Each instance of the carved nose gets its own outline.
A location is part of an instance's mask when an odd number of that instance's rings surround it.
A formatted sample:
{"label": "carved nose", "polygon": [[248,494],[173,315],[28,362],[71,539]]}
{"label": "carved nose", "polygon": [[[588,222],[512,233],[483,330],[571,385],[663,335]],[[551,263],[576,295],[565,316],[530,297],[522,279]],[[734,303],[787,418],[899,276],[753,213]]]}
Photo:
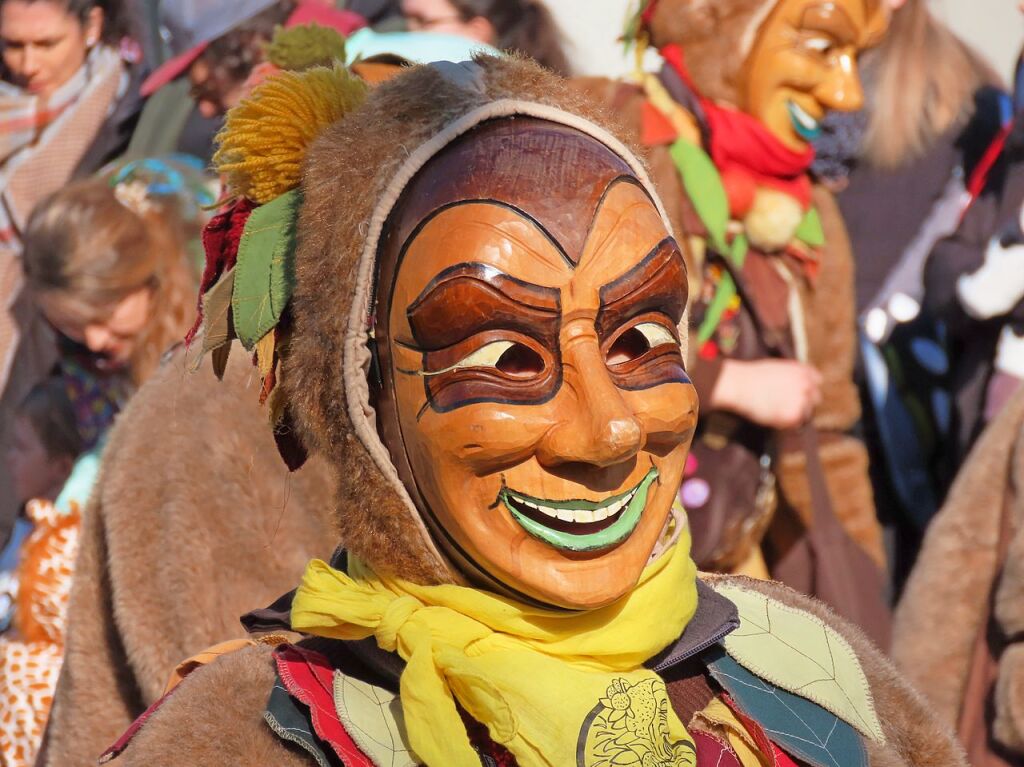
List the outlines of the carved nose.
{"label": "carved nose", "polygon": [[821,89],[817,95],[822,104],[828,108],[839,111],[856,111],[862,108],[864,103],[864,94],[858,71],[856,60],[852,54],[842,52],[839,56],[832,75]]}
{"label": "carved nose", "polygon": [[565,403],[558,413],[560,420],[547,434],[538,447],[537,458],[542,465],[552,466],[569,463],[580,463],[604,468],[627,461],[638,453],[644,442],[643,426],[611,379],[602,353],[594,337],[563,344],[563,391],[561,395]]}

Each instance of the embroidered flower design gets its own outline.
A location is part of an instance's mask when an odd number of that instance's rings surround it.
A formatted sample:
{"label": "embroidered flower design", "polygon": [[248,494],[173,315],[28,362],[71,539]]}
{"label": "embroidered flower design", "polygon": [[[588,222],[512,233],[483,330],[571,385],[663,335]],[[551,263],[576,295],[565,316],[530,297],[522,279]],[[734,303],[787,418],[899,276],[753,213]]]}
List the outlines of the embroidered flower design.
{"label": "embroidered flower design", "polygon": [[578,767],[693,767],[695,763],[695,747],[690,740],[679,737],[670,726],[670,704],[663,681],[654,677],[632,684],[625,678],[616,678],[607,688],[605,693],[583,727],[578,756]]}

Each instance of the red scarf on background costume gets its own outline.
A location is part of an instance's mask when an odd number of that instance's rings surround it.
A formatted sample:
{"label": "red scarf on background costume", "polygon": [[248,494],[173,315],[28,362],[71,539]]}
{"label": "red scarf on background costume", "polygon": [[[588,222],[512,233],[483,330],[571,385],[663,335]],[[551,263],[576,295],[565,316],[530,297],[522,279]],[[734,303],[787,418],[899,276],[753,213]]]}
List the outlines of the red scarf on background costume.
{"label": "red scarf on background costume", "polygon": [[760,186],[770,187],[790,195],[799,201],[804,210],[809,208],[811,199],[811,183],[808,170],[814,158],[814,149],[810,146],[800,152],[789,149],[760,122],[749,115],[736,109],[719,105],[701,96],[689,77],[685,64],[683,50],[678,44],[669,44],[659,50],[666,63],[700,99],[709,135],[709,153],[721,176],[727,192],[733,214],[741,218],[749,208],[755,189]]}

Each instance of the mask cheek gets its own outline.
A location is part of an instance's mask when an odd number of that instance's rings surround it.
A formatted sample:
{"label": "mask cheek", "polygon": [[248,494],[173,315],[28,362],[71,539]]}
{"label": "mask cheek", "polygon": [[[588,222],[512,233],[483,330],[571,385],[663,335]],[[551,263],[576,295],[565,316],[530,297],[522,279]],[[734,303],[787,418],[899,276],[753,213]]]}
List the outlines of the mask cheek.
{"label": "mask cheek", "polygon": [[676,450],[679,446],[689,444],[696,426],[699,407],[696,392],[692,384],[675,382],[637,391],[627,391],[623,394],[628,406],[632,409],[643,428],[645,436],[644,451],[663,457]]}
{"label": "mask cheek", "polygon": [[424,446],[438,456],[443,455],[445,461],[460,467],[467,474],[482,478],[495,476],[532,458],[536,452],[537,445],[552,423],[552,416],[547,405],[518,405],[498,403],[479,403],[440,413],[428,410],[418,425]]}

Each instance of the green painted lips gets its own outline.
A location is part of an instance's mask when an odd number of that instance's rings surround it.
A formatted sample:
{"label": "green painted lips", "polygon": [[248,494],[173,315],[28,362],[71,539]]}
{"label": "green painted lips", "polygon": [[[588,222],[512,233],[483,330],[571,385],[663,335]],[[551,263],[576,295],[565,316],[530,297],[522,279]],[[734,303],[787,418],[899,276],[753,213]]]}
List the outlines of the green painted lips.
{"label": "green painted lips", "polygon": [[532,536],[559,549],[576,552],[588,552],[608,548],[625,540],[636,529],[646,505],[649,489],[658,476],[657,468],[652,467],[637,486],[626,492],[599,502],[582,500],[556,501],[535,498],[502,486],[497,500],[506,506],[515,520]]}

